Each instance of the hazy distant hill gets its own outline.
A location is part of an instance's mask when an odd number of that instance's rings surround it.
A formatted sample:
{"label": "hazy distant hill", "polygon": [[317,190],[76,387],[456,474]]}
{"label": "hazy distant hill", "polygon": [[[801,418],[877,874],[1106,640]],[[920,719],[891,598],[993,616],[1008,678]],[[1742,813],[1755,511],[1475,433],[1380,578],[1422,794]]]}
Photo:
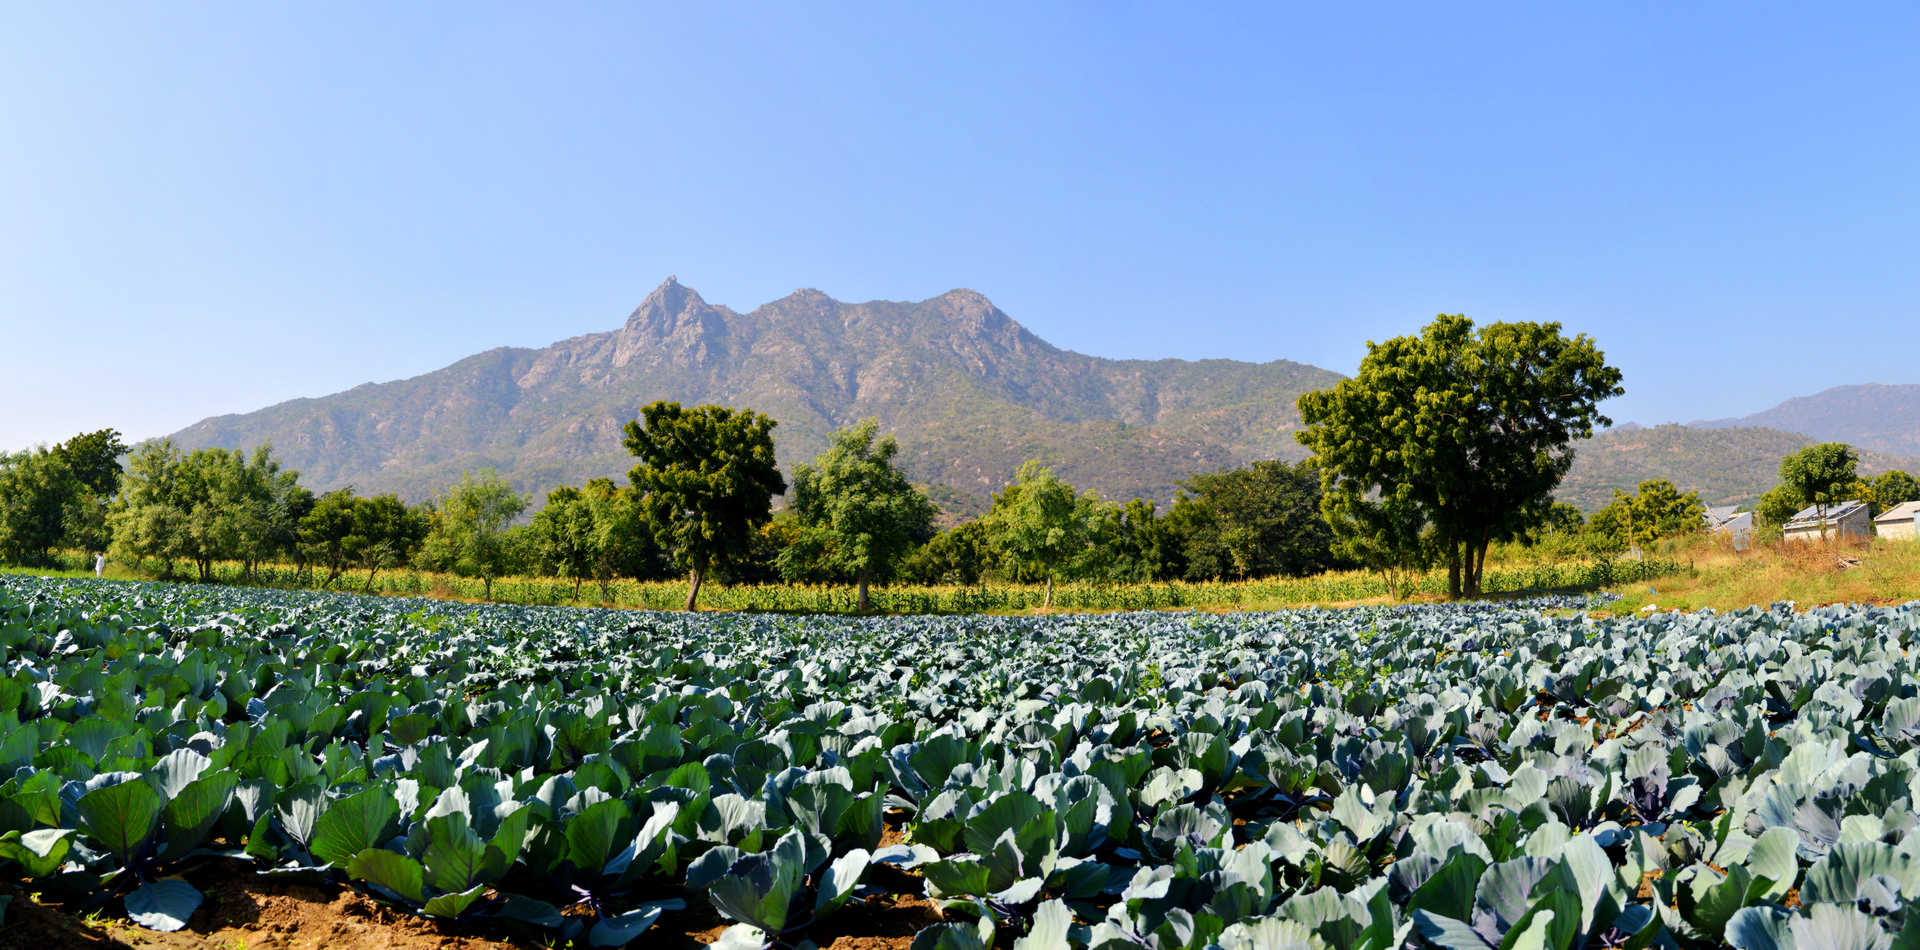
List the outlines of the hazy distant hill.
{"label": "hazy distant hill", "polygon": [[[1804,435],[1765,428],[1699,428],[1672,424],[1655,427],[1618,427],[1577,445],[1575,463],[1558,496],[1588,512],[1605,505],[1615,489],[1631,492],[1644,479],[1666,477],[1683,490],[1697,490],[1708,504],[1748,503],[1776,484],[1780,458],[1817,441]],[[1920,462],[1871,450],[1862,450],[1861,472],[1869,475],[1894,467],[1920,474]]]}
{"label": "hazy distant hill", "polygon": [[[346,485],[424,500],[473,468],[495,467],[538,499],[550,486],[601,476],[620,478],[634,464],[620,443],[620,427],[655,398],[753,408],[777,418],[776,442],[783,467],[812,457],[835,428],[871,415],[899,437],[909,470],[950,513],[975,514],[1026,458],[1049,460],[1068,480],[1113,498],[1172,499],[1180,479],[1262,458],[1302,459],[1296,398],[1339,381],[1339,374],[1295,362],[1109,360],[1059,349],[1034,336],[976,292],[959,289],[922,302],[845,303],[807,289],[743,314],[711,304],[670,277],[617,330],[577,337],[540,349],[495,348],[425,375],[202,421],[172,436],[183,447],[272,445],[316,489]],[[1747,418],[1771,425],[1620,426],[1576,447],[1576,463],[1559,496],[1590,511],[1647,478],[1666,477],[1716,503],[1748,502],[1773,485],[1780,457],[1817,439],[1838,438],[1862,446],[1864,471],[1920,465],[1901,456],[1920,454],[1920,385],[1836,388]],[[1880,445],[1911,446],[1899,452],[1870,450]]]}
{"label": "hazy distant hill", "polygon": [[496,348],[421,376],[202,421],[172,436],[183,447],[275,445],[276,453],[319,489],[351,484],[363,491],[397,491],[413,500],[428,497],[470,469],[492,466],[532,493],[598,476],[623,477],[633,462],[620,443],[620,427],[653,399],[750,407],[777,418],[776,442],[783,467],[813,457],[836,427],[870,416],[899,436],[909,470],[952,507],[971,507],[999,488],[1027,457],[1053,461],[1064,478],[1112,497],[1169,499],[1183,477],[1261,458],[1305,456],[1295,439],[1298,394],[1337,382],[1339,374],[1294,362],[1109,360],[1058,349],[1025,330],[980,294],[960,289],[921,302],[844,303],[807,289],[743,314],[711,304],[671,278],[639,305],[621,329],[564,340],[543,349]]}
{"label": "hazy distant hill", "polygon": [[1758,426],[1803,434],[1819,441],[1845,441],[1857,447],[1905,456],[1920,456],[1920,384],[1866,384],[1835,387],[1810,396],[1790,399],[1760,413],[1734,419],[1709,420],[1691,424],[1698,427],[1717,428]]}

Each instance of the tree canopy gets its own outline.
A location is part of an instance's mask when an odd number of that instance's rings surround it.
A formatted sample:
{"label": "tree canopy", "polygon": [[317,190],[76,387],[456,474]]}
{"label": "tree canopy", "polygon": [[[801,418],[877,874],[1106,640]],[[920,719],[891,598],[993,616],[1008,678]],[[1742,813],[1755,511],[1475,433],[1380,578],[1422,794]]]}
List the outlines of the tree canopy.
{"label": "tree canopy", "polygon": [[827,567],[841,579],[852,579],[858,586],[858,610],[870,609],[869,582],[889,580],[905,553],[933,536],[934,505],[895,466],[899,446],[891,435],[876,440],[877,422],[870,419],[835,433],[829,447],[811,463],[796,467],[793,485],[792,508],[801,530],[812,535],[811,543],[791,543],[780,552],[782,575],[793,576],[806,567],[797,563],[810,549],[815,552],[812,565]]}
{"label": "tree canopy", "polygon": [[1827,442],[1808,446],[1783,458],[1779,468],[1780,483],[1801,506],[1814,506],[1821,521],[1821,536],[1826,536],[1825,516],[1828,507],[1847,500],[1857,483],[1858,452],[1849,445],[1837,442]]}
{"label": "tree canopy", "polygon": [[429,515],[431,527],[424,542],[421,557],[429,565],[465,577],[481,578],[485,597],[491,598],[491,581],[504,574],[513,563],[513,553],[508,542],[508,527],[525,509],[528,500],[493,470],[465,473],[460,482],[443,494]]}
{"label": "tree canopy", "polygon": [[1668,479],[1643,480],[1631,496],[1616,490],[1614,500],[1592,516],[1590,527],[1593,532],[1611,541],[1617,549],[1648,545],[1658,539],[1678,537],[1703,531],[1705,507],[1697,492],[1680,492]]}
{"label": "tree canopy", "polygon": [[1029,461],[1020,466],[1013,483],[996,496],[992,507],[982,520],[992,549],[1020,580],[1046,579],[1045,606],[1050,607],[1055,577],[1070,569],[1087,550],[1099,502],[1093,493],[1080,494],[1039,461]]}
{"label": "tree canopy", "polygon": [[684,408],[679,403],[659,401],[642,408],[642,419],[626,423],[624,443],[639,462],[629,473],[630,482],[641,497],[641,507],[659,544],[691,578],[686,609],[695,610],[701,582],[711,568],[751,552],[756,528],[771,519],[771,499],[787,489],[776,464],[772,436],[775,420],[752,411],[709,405]]}
{"label": "tree canopy", "polygon": [[1490,542],[1515,538],[1546,514],[1555,489],[1572,463],[1571,441],[1590,436],[1595,425],[1611,424],[1597,409],[1600,401],[1623,393],[1620,373],[1585,334],[1568,338],[1557,323],[1492,323],[1478,329],[1465,316],[1440,315],[1417,336],[1401,336],[1369,347],[1356,376],[1329,389],[1303,395],[1298,402],[1307,427],[1296,436],[1319,457],[1327,490],[1350,491],[1416,508],[1431,525],[1449,566],[1449,591],[1455,596],[1478,594]]}
{"label": "tree canopy", "polygon": [[1182,483],[1182,493],[1167,515],[1173,533],[1179,538],[1188,580],[1239,579],[1277,575],[1300,576],[1326,570],[1332,562],[1330,527],[1320,513],[1321,473],[1311,461],[1294,464],[1269,459],[1241,468],[1197,475]]}
{"label": "tree canopy", "polygon": [[84,489],[80,480],[62,456],[45,448],[0,455],[0,561],[37,566],[51,563],[54,549],[60,544],[73,520]]}
{"label": "tree canopy", "polygon": [[1895,469],[1883,473],[1865,482],[1858,494],[1872,505],[1876,516],[1904,502],[1920,500],[1920,480],[1902,470]]}
{"label": "tree canopy", "polygon": [[242,561],[243,574],[252,577],[260,563],[296,542],[302,521],[315,501],[311,493],[299,485],[297,472],[282,469],[267,445],[258,446],[252,454],[219,448],[203,449],[182,455],[168,439],[147,443],[132,455],[110,518],[115,555],[136,562],[152,557],[160,560],[163,575],[171,575],[173,563],[183,560],[194,564],[201,582],[211,580],[213,563],[225,560]]}

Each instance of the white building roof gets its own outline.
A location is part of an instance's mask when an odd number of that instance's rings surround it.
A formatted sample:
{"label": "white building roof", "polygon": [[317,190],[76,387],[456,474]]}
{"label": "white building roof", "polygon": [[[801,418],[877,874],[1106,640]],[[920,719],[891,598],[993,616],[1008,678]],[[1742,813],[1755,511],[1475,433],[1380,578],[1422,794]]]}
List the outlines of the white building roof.
{"label": "white building roof", "polygon": [[[1836,524],[1865,508],[1865,502],[1854,500],[1827,505],[1825,511],[1825,521],[1830,526]],[[1797,513],[1784,526],[1783,530],[1790,531],[1801,529],[1818,529],[1821,523],[1819,506],[1808,506]]]}
{"label": "white building roof", "polygon": [[1920,501],[1909,501],[1897,505],[1885,512],[1875,519],[1875,524],[1883,524],[1902,523],[1915,520],[1920,517]]}

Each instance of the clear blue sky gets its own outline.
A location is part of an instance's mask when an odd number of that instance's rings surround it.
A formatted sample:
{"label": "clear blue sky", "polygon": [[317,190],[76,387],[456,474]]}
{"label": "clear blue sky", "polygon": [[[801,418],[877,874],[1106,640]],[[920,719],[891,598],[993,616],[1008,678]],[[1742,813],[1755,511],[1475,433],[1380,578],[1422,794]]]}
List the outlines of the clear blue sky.
{"label": "clear blue sky", "polygon": [[1368,341],[1412,331],[1442,310],[1490,319],[1556,320],[1593,335],[1625,373],[1628,395],[1608,406],[1616,419],[1654,422],[1742,414],[1841,382],[1920,382],[1920,5],[1666,4],[1377,5],[1353,14],[1334,4],[1194,8],[1181,4],[872,4],[563,5],[401,4],[19,4],[0,20],[0,447],[13,448],[111,424],[134,438],[163,434],[207,416],[424,372],[479,350],[610,329],[667,274],[739,310],[812,286],[843,299],[915,299],[970,286],[1052,343],[1103,356],[1289,358],[1351,373]]}

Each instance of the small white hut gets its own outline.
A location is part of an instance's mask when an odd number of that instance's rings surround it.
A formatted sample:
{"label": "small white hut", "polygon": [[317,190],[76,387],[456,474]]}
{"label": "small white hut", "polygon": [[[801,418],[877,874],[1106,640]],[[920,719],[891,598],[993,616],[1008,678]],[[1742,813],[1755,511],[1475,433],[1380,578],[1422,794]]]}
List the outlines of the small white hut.
{"label": "small white hut", "polygon": [[1916,518],[1920,516],[1920,501],[1908,501],[1895,506],[1882,514],[1873,521],[1877,535],[1883,538],[1902,540],[1915,540],[1920,538],[1916,531]]}

